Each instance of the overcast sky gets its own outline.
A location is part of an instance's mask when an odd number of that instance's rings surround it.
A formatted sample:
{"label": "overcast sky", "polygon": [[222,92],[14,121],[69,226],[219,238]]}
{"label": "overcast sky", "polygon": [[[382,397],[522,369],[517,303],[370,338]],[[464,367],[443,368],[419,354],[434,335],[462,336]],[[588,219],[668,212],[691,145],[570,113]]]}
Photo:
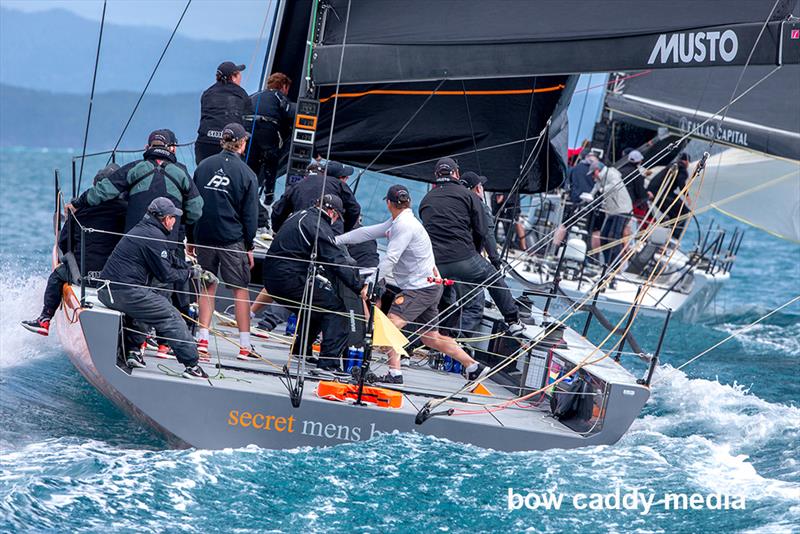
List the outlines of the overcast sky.
{"label": "overcast sky", "polygon": [[[258,38],[268,12],[272,14],[277,0],[193,0],[178,32],[187,37],[221,40],[252,38]],[[146,25],[172,30],[186,4],[186,0],[108,0],[106,21],[116,24],[141,26]],[[84,18],[100,21],[103,0],[0,0],[0,6],[28,12],[33,12],[57,8],[68,10]],[[269,32],[270,15],[265,32]]]}

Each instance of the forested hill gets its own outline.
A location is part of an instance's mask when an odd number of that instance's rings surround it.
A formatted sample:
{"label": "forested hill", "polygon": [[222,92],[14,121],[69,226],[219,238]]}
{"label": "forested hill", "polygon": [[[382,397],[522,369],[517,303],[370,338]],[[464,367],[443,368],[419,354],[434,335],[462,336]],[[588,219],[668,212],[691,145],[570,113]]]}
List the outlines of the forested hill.
{"label": "forested hill", "polygon": [[[18,146],[80,149],[83,139],[89,96],[34,90],[0,84],[0,146]],[[143,100],[122,142],[121,147],[136,148],[143,146],[150,131],[157,128],[169,128],[173,130],[181,143],[193,140],[196,136],[196,130],[199,119],[199,98],[203,88],[199,88],[196,93],[185,93],[170,95],[147,95]],[[122,90],[95,95],[88,147],[92,149],[105,149],[113,147],[123,128],[138,98],[139,94]]]}

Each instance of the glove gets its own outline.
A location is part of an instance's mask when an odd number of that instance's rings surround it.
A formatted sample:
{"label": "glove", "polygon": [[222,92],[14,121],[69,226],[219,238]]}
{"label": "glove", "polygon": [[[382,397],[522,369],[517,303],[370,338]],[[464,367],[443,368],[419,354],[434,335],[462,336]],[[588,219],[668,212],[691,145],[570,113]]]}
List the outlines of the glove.
{"label": "glove", "polygon": [[498,256],[489,259],[490,262],[495,269],[499,271],[502,269],[504,261]]}
{"label": "glove", "polygon": [[579,198],[583,201],[587,203],[593,202],[594,198],[590,193],[586,192],[580,194]]}
{"label": "glove", "polygon": [[201,276],[199,280],[207,285],[216,285],[219,281],[216,275],[209,271],[203,271]]}
{"label": "glove", "polygon": [[192,278],[196,280],[200,280],[202,276],[203,272],[203,268],[197,263],[195,263],[190,266],[190,270],[192,274]]}

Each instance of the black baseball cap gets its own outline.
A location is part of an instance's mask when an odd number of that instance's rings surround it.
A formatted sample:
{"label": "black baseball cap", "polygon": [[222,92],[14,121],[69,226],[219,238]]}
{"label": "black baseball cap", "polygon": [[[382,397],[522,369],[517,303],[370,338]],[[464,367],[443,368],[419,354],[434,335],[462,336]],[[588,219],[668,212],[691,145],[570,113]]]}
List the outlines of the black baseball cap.
{"label": "black baseball cap", "polygon": [[337,212],[341,216],[344,210],[342,200],[338,196],[331,194],[324,194],[322,201],[322,207],[325,209],[332,209]]}
{"label": "black baseball cap", "polygon": [[159,129],[151,132],[148,138],[148,146],[169,146],[178,144],[175,134],[169,129]]}
{"label": "black baseball cap", "polygon": [[182,215],[183,211],[176,207],[174,205],[171,200],[165,197],[156,197],[149,205],[147,209],[148,213],[156,217],[163,217],[172,215],[177,217]]}
{"label": "black baseball cap", "polygon": [[480,176],[476,173],[472,171],[468,171],[461,175],[461,180],[465,186],[471,189],[479,185],[485,184],[489,180],[484,176]]}
{"label": "black baseball cap", "polygon": [[[349,176],[353,174],[354,168],[350,166],[344,165],[338,162],[334,161],[328,161],[326,176],[339,177]],[[324,164],[322,164],[322,168],[324,169]]]}
{"label": "black baseball cap", "polygon": [[232,123],[225,125],[222,131],[222,137],[223,141],[230,141],[235,142],[241,139],[247,139],[249,136],[249,134],[241,124],[237,123]]}
{"label": "black baseball cap", "polygon": [[438,176],[443,176],[451,174],[453,171],[458,170],[458,164],[454,159],[447,157],[440,159],[437,163],[435,167],[435,174]]}
{"label": "black baseball cap", "polygon": [[218,66],[217,71],[221,76],[228,78],[236,72],[244,71],[246,67],[244,64],[237,65],[231,61],[227,61],[222,63]]}
{"label": "black baseball cap", "polygon": [[388,190],[384,200],[388,200],[391,202],[396,203],[410,201],[410,195],[406,187],[402,185],[397,184],[391,186]]}

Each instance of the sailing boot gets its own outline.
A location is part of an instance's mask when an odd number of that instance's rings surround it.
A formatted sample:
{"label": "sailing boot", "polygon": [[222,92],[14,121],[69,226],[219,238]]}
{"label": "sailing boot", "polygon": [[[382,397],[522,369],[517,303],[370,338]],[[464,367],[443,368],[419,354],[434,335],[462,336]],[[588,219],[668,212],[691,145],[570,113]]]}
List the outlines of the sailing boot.
{"label": "sailing boot", "polygon": [[48,336],[51,318],[42,315],[36,319],[26,321],[22,321],[21,324],[25,329],[31,332],[44,336]]}
{"label": "sailing boot", "polygon": [[182,374],[183,377],[189,379],[193,379],[197,378],[202,379],[209,379],[208,375],[199,364],[194,364],[196,365],[188,366],[188,364]]}
{"label": "sailing boot", "polygon": [[404,383],[403,374],[393,375],[387,371],[387,375],[376,377],[374,381],[380,383],[395,384],[399,385]]}

